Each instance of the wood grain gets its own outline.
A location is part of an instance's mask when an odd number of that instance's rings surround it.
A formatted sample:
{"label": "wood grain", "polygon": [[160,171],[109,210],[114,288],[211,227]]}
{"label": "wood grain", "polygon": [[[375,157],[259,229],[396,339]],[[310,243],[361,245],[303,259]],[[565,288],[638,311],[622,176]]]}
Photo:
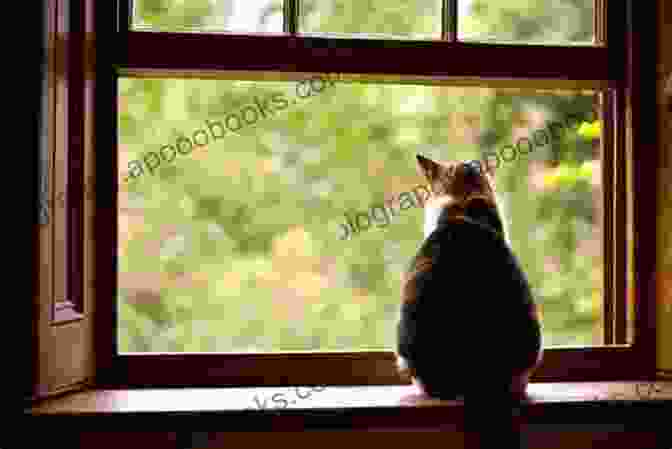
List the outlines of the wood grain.
{"label": "wood grain", "polygon": [[658,65],[657,69],[658,81],[657,111],[658,115],[659,156],[657,160],[658,172],[657,188],[658,194],[657,232],[658,250],[656,263],[657,301],[656,315],[657,319],[657,339],[658,343],[657,364],[658,370],[672,377],[672,211],[672,4],[668,1],[658,1]]}

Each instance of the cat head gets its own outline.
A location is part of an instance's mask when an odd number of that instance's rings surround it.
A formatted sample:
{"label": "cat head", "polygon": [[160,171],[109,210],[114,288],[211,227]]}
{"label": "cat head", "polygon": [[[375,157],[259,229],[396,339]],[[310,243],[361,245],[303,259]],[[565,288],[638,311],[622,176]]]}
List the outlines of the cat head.
{"label": "cat head", "polygon": [[417,162],[419,171],[426,179],[430,187],[431,193],[424,205],[425,211],[425,236],[429,235],[439,223],[439,219],[444,220],[454,217],[467,216],[486,223],[500,233],[504,233],[502,220],[499,212],[494,180],[490,174],[479,160],[453,161],[435,161],[417,154]]}

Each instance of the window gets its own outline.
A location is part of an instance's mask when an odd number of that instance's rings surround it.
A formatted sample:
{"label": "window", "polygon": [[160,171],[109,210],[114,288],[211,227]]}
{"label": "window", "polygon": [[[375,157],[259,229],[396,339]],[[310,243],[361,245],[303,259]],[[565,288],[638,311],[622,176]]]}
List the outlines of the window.
{"label": "window", "polygon": [[[376,7],[378,2],[317,2],[286,0],[282,5],[272,2],[222,2],[121,1],[98,6],[96,102],[96,348],[100,381],[113,386],[336,384],[390,384],[402,382],[395,371],[392,346],[397,295],[393,273],[407,262],[421,237],[419,207],[400,212],[384,229],[370,229],[348,241],[336,240],[337,219],[349,210],[363,211],[420,183],[410,158],[416,151],[446,159],[449,144],[460,159],[500,148],[567,114],[578,119],[560,141],[531,156],[504,163],[499,172],[507,189],[513,242],[534,281],[552,342],[533,380],[603,380],[649,376],[654,368],[650,293],[642,280],[651,264],[647,250],[633,258],[633,247],[647,243],[641,212],[652,205],[633,201],[633,189],[646,189],[638,123],[634,59],[624,6],[611,2],[553,2],[554,6],[579,19],[563,36],[560,28],[545,28],[552,11],[539,0],[516,12],[485,1],[405,2],[405,8]],[[241,113],[258,98],[280,93],[295,99],[297,82],[311,77],[336,80],[328,90],[241,130],[227,129],[225,138],[202,145],[178,146],[177,139],[186,134],[195,142],[198,131],[236,111]],[[525,248],[530,237],[542,241],[544,257]],[[148,172],[154,151],[162,165]],[[228,316],[220,321],[216,311],[225,303]],[[300,305],[283,303],[284,298],[302,299]],[[523,200],[536,204],[527,213]],[[115,25],[103,20],[114,12]],[[506,18],[511,26],[495,26]]]}
{"label": "window", "polygon": [[599,94],[589,92],[520,90],[514,93],[488,88],[343,81],[339,74],[300,82],[150,79],[120,79],[119,252],[119,352],[245,352],[387,350],[394,346],[401,276],[423,236],[422,204],[429,194],[413,164],[416,152],[440,159],[486,159],[496,172],[502,204],[508,215],[511,241],[534,285],[545,316],[546,345],[603,345],[601,299],[603,295],[602,230],[601,146],[596,124]]}

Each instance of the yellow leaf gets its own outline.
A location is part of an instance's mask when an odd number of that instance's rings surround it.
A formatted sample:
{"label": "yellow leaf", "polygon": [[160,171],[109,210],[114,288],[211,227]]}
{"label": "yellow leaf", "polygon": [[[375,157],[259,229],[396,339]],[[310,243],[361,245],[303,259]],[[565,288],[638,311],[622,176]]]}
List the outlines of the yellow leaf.
{"label": "yellow leaf", "polygon": [[596,139],[600,137],[602,133],[602,128],[601,121],[598,120],[592,123],[583,122],[577,132],[581,136],[588,140]]}

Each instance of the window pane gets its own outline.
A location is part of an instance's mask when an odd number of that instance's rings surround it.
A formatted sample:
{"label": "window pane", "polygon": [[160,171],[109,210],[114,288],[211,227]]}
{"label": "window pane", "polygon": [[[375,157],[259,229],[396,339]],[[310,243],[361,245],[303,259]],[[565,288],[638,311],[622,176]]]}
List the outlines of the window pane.
{"label": "window pane", "polygon": [[566,44],[592,44],[594,33],[593,24],[594,0],[518,0],[510,1],[488,0],[459,0],[458,25],[458,39],[468,41],[490,41],[520,43]]}
{"label": "window pane", "polygon": [[[402,273],[421,244],[423,223],[421,180],[416,170],[415,153],[446,160],[487,157],[493,163],[501,161],[495,176],[513,247],[526,270],[542,310],[545,346],[600,344],[602,281],[601,226],[600,127],[593,116],[594,94],[589,92],[558,92],[506,91],[483,88],[357,83],[254,81],[121,79],[120,83],[119,208],[119,335],[121,352],[254,352],[258,351],[394,349]],[[348,221],[361,229],[343,241]]]}
{"label": "window pane", "polygon": [[282,32],[283,22],[283,13],[282,0],[133,0],[132,29],[139,31],[199,32]]}
{"label": "window pane", "polygon": [[374,38],[383,37],[394,38],[441,39],[441,0],[417,0],[409,1],[393,0],[301,0],[301,32],[308,33],[324,33],[337,37],[369,37]]}

